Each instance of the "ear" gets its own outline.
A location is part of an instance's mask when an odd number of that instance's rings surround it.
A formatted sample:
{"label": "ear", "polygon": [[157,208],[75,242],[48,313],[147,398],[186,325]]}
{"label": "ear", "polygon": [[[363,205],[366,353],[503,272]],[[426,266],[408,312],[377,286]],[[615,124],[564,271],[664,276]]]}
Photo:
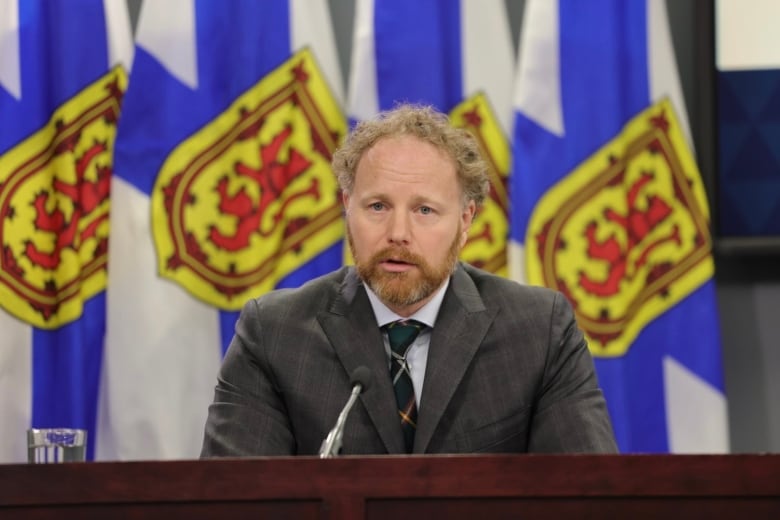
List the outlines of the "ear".
{"label": "ear", "polygon": [[476,214],[476,203],[472,200],[470,200],[465,208],[463,209],[461,217],[462,231],[461,244],[461,248],[465,245],[471,225]]}
{"label": "ear", "polygon": [[341,192],[342,197],[342,201],[345,211],[347,210],[349,204],[350,196],[348,192],[344,191]]}

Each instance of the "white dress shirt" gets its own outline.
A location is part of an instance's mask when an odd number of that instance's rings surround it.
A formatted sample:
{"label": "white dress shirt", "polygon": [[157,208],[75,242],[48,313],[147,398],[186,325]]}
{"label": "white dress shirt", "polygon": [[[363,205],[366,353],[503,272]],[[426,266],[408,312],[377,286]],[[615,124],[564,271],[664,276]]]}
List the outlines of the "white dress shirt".
{"label": "white dress shirt", "polygon": [[[449,284],[449,277],[431,300],[416,312],[407,318],[400,316],[388,308],[368,286],[364,284],[378,324],[380,328],[394,321],[412,319],[428,325],[415,339],[407,351],[406,359],[408,364],[418,408],[420,404],[420,397],[422,393],[432,328],[433,328],[447,288]],[[384,344],[388,366],[388,378],[391,361],[391,350],[387,333],[383,331]]]}

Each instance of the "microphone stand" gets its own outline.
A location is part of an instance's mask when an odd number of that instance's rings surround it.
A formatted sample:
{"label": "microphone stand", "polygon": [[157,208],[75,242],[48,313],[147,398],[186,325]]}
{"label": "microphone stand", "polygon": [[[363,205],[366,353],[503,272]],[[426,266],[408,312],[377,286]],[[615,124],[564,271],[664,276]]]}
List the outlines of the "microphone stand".
{"label": "microphone stand", "polygon": [[329,458],[339,454],[341,449],[344,426],[348,414],[363,389],[363,385],[359,383],[354,385],[349,399],[339,415],[336,423],[322,443],[319,453],[319,458]]}

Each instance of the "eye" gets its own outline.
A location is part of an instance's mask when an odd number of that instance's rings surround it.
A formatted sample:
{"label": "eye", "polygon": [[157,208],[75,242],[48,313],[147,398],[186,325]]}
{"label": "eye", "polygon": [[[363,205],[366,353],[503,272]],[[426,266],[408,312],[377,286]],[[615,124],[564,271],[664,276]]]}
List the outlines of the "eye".
{"label": "eye", "polygon": [[419,209],[420,213],[424,215],[428,215],[433,213],[433,209],[427,206],[421,206]]}
{"label": "eye", "polygon": [[374,202],[369,205],[370,209],[374,211],[380,211],[384,208],[384,204],[380,202]]}

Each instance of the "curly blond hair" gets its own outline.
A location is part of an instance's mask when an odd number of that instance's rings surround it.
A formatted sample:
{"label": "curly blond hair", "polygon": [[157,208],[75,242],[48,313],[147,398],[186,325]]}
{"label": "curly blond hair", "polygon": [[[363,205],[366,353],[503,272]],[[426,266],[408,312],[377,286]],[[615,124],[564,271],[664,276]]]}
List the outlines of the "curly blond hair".
{"label": "curly blond hair", "polygon": [[382,112],[374,119],[360,122],[346,139],[344,143],[333,155],[332,166],[342,190],[350,194],[354,186],[357,165],[365,153],[380,140],[388,137],[413,136],[436,147],[452,159],[456,166],[457,176],[463,192],[463,206],[473,199],[478,209],[482,204],[489,191],[488,166],[481,153],[478,143],[471,133],[466,130],[453,127],[446,115],[439,112],[430,106],[403,104],[391,110]]}

